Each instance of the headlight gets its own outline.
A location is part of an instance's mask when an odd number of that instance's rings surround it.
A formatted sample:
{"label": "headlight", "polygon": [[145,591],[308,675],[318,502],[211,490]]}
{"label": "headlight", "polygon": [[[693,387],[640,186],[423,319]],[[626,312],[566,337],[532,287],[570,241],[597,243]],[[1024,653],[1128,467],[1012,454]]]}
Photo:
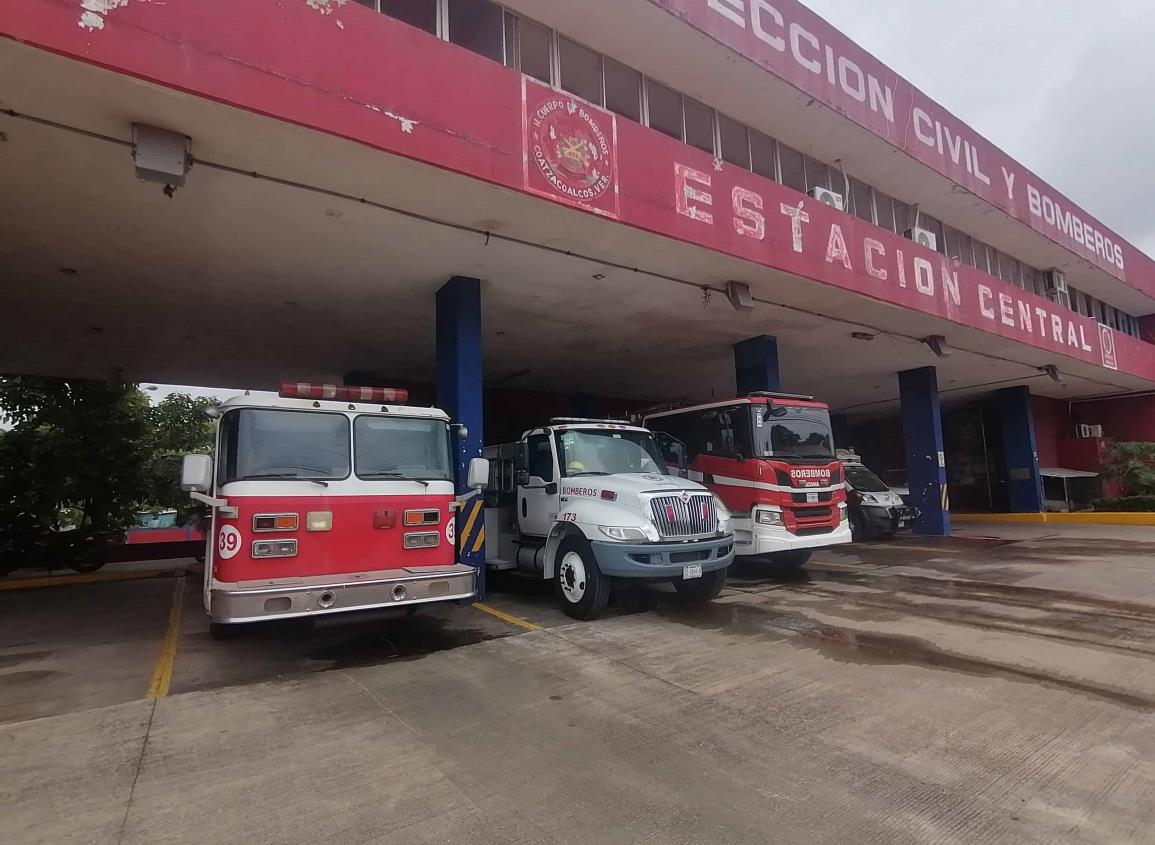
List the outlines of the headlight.
{"label": "headlight", "polygon": [[765,525],[781,526],[784,524],[783,519],[783,514],[779,511],[757,510],[755,517],[757,523]]}
{"label": "headlight", "polygon": [[861,499],[864,504],[880,505],[882,502],[876,494],[870,493],[861,493]]}
{"label": "headlight", "polygon": [[847,522],[849,518],[848,515],[848,510],[846,504],[839,504],[840,518],[840,522]]}
{"label": "headlight", "polygon": [[719,533],[729,533],[732,516],[720,498],[715,496],[715,505],[718,522],[718,529]]}
{"label": "headlight", "polygon": [[607,537],[618,542],[657,542],[660,538],[656,528],[649,525],[642,527],[598,526],[598,530]]}

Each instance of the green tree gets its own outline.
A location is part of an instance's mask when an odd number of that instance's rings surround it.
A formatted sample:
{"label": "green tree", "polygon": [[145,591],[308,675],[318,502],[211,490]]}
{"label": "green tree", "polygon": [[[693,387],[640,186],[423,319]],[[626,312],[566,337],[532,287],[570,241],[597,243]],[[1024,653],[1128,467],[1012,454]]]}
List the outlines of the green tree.
{"label": "green tree", "polygon": [[1114,442],[1107,449],[1103,475],[1108,479],[1118,481],[1123,488],[1125,495],[1134,496],[1155,495],[1155,443],[1147,442]]}
{"label": "green tree", "polygon": [[179,481],[181,459],[184,454],[211,452],[214,438],[214,422],[206,415],[206,409],[216,404],[214,399],[192,397],[186,394],[171,394],[149,410],[146,446],[148,455],[144,467],[144,482],[139,494],[141,508],[174,509],[178,510],[178,520],[182,523],[197,509],[186,493],[180,490]]}
{"label": "green tree", "polygon": [[147,453],[148,402],[135,385],[124,382],[75,380],[27,376],[0,376],[0,410],[12,428],[0,440],[0,530],[23,524],[59,529],[63,513],[73,513],[82,527],[97,531],[117,531],[131,524],[140,492]]}

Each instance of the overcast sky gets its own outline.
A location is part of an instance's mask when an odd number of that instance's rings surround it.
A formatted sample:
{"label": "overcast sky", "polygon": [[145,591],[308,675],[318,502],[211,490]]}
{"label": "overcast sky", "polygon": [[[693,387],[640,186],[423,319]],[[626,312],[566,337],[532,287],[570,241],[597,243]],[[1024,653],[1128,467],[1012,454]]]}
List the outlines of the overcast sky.
{"label": "overcast sky", "polygon": [[1155,51],[1155,2],[1151,0],[801,0],[836,27],[1096,217],[1150,255],[1155,255]]}

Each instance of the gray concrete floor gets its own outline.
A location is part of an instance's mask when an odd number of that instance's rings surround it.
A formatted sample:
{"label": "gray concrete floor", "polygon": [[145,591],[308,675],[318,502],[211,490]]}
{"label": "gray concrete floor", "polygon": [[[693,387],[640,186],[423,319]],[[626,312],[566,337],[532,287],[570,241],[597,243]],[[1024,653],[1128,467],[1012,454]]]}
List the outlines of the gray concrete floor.
{"label": "gray concrete floor", "polygon": [[143,697],[158,658],[175,582],[172,578],[0,592],[0,839],[7,843],[420,843],[1103,842],[1155,842],[1155,530],[964,527],[965,534],[1015,534],[1002,542],[910,538],[819,553],[803,575],[783,581],[756,564],[737,568],[724,595],[712,605],[687,609],[667,590],[630,591],[597,623],[574,624],[555,609],[547,589],[503,580],[487,603],[543,629],[531,632],[470,607],[447,607],[413,617],[270,627],[245,640],[219,644],[208,639],[195,580],[187,582],[171,695],[154,702]]}

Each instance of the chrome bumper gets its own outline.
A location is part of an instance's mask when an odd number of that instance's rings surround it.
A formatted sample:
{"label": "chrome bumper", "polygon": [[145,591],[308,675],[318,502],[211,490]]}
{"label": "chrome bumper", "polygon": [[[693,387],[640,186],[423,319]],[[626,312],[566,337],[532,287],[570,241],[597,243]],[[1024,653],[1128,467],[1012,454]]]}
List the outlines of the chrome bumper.
{"label": "chrome bumper", "polygon": [[307,577],[277,582],[248,582],[230,583],[214,581],[209,592],[209,615],[214,623],[238,623],[312,616],[390,607],[402,607],[432,602],[467,599],[476,596],[477,569],[457,563],[451,566],[388,570],[350,574]]}

